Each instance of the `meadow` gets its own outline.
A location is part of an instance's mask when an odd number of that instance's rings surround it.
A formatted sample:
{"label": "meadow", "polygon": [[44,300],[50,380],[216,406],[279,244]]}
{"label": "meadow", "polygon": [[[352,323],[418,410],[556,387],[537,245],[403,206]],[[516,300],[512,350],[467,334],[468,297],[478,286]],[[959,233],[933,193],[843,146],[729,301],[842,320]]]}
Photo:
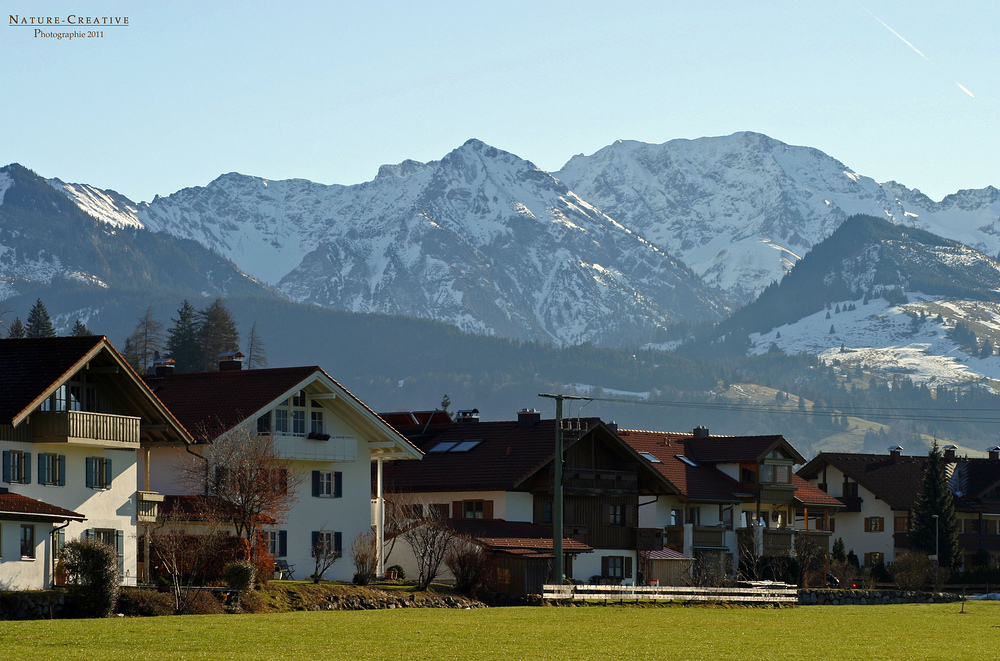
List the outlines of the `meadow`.
{"label": "meadow", "polygon": [[961,613],[962,604],[867,606],[820,606],[774,609],[766,608],[592,606],[573,608],[533,607],[468,610],[424,609],[284,613],[264,615],[237,615],[0,622],[0,658],[26,660],[122,658],[135,659],[321,659],[410,660],[607,659],[977,659],[1000,658],[1000,603],[968,602]]}

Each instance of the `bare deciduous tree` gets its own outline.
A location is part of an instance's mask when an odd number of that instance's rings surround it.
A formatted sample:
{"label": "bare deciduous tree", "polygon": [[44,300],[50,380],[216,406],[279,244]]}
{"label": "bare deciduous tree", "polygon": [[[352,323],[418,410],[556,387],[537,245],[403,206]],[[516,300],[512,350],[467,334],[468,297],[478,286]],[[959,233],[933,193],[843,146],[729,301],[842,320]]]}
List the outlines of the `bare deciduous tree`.
{"label": "bare deciduous tree", "polygon": [[483,550],[481,546],[464,537],[454,537],[443,560],[456,579],[455,587],[458,591],[473,598],[483,589],[487,587],[492,573],[492,563],[491,556]]}
{"label": "bare deciduous tree", "polygon": [[422,511],[419,517],[415,517],[401,534],[410,547],[416,560],[418,572],[417,580],[419,589],[426,590],[437,575],[448,551],[455,533],[444,516],[435,511]]}
{"label": "bare deciduous tree", "polygon": [[371,532],[361,532],[353,539],[351,552],[356,571],[355,582],[361,585],[366,585],[374,579],[378,570],[376,538],[375,534]]}
{"label": "bare deciduous tree", "polygon": [[319,583],[324,577],[325,572],[341,557],[341,551],[337,550],[333,540],[328,537],[321,534],[317,540],[312,545],[311,553],[315,562],[313,574],[310,577],[314,583]]}

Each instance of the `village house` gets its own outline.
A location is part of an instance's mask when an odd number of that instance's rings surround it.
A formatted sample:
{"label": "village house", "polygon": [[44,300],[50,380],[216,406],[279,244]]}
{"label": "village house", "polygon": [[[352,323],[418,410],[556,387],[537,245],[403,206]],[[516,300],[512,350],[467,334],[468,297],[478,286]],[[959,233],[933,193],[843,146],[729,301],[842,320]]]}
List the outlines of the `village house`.
{"label": "village house", "polygon": [[[316,547],[331,549],[341,557],[324,573],[324,578],[350,581],[356,571],[350,559],[351,543],[362,533],[372,533],[371,476],[373,462],[378,475],[384,462],[421,459],[421,452],[318,366],[244,370],[240,353],[222,356],[219,372],[174,373],[168,361],[158,362],[156,374],[144,377],[146,383],[194,436],[194,446],[156,449],[142,464],[149,471],[151,487],[167,495],[164,506],[176,513],[183,513],[191,496],[199,496],[197,485],[183,478],[194,454],[210,453],[213,441],[232,433],[272,437],[276,455],[297,474],[288,483],[298,483],[293,504],[283,519],[265,527],[267,548],[284,570],[283,577],[306,578],[314,572]],[[186,532],[198,531],[198,520],[191,520]],[[376,511],[381,495],[375,491]],[[376,534],[381,535],[381,525],[376,521]]]}
{"label": "village house", "polygon": [[[454,420],[442,412],[401,412],[381,414],[426,454],[420,465],[394,462],[385,466],[386,497],[446,518],[460,534],[477,542],[493,555],[495,588],[514,595],[540,591],[540,585],[550,580],[553,545],[553,462],[555,455],[556,420],[543,420],[537,411],[525,409],[512,421],[481,422],[476,411],[461,411]],[[610,427],[597,418],[563,419],[564,465],[564,563],[566,578],[584,582],[598,580],[616,583],[637,581],[639,550],[663,548],[654,531],[641,531],[638,526],[639,481],[654,476]],[[408,573],[414,569],[405,544],[397,541],[388,562],[398,562]]]}
{"label": "village house", "polygon": [[[882,562],[892,563],[898,554],[909,549],[909,536],[913,506],[920,492],[928,457],[902,455],[902,447],[893,447],[885,454],[821,453],[799,470],[798,475],[841,501],[845,506],[834,519],[834,536],[842,538],[847,550],[855,552],[863,566],[870,567]],[[943,455],[959,525],[959,557],[966,567],[972,567],[977,554],[988,553],[992,556],[1000,554],[1000,447],[990,448],[988,458],[958,457],[954,446],[946,446]]]}
{"label": "village house", "polygon": [[0,340],[0,443],[3,471],[0,487],[0,585],[5,589],[45,589],[63,580],[58,571],[58,551],[66,541],[88,538],[104,541],[116,549],[123,584],[136,584],[138,574],[136,533],[138,521],[155,510],[156,494],[135,489],[140,479],[138,455],[160,445],[184,445],[192,439],[185,429],[151,392],[104,336]]}
{"label": "village house", "polygon": [[793,466],[805,460],[781,435],[753,436],[712,436],[707,429],[699,427],[691,433],[672,433],[636,430],[619,430],[618,435],[661,479],[640,489],[639,522],[641,527],[663,529],[666,548],[701,561],[719,575],[726,576],[739,566],[740,556],[789,556],[795,553],[796,539],[813,541],[823,552],[829,552],[831,514],[843,506],[840,502],[794,474]]}

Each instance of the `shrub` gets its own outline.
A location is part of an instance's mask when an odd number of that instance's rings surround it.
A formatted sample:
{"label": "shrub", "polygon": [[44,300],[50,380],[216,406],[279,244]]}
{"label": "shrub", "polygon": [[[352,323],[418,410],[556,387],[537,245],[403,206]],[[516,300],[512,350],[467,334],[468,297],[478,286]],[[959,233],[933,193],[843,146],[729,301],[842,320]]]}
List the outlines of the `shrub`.
{"label": "shrub", "polygon": [[191,594],[184,604],[180,614],[187,615],[201,615],[222,614],[226,612],[223,604],[215,594],[209,591],[197,590]]}
{"label": "shrub", "polygon": [[233,589],[227,604],[231,610],[239,612],[242,608],[242,601],[244,596],[252,591],[257,570],[257,566],[250,561],[244,560],[228,564],[223,572],[223,579],[228,586]]}
{"label": "shrub", "polygon": [[396,576],[398,580],[405,580],[406,577],[404,569],[400,565],[396,564],[391,566],[386,569],[390,572],[394,571],[396,572]]}
{"label": "shrub", "polygon": [[356,570],[353,582],[358,585],[367,585],[375,578],[378,568],[377,559],[376,536],[371,532],[361,532],[352,542],[352,557]]}
{"label": "shrub", "polygon": [[85,617],[107,617],[113,614],[118,601],[120,586],[117,551],[112,546],[96,540],[74,540],[63,546],[62,557],[70,582],[69,593],[73,599],[78,614]]}
{"label": "shrub", "polygon": [[909,591],[922,590],[929,579],[934,563],[924,555],[911,552],[905,552],[898,555],[891,565],[890,570],[893,574],[895,582],[900,589]]}
{"label": "shrub", "polygon": [[170,594],[148,589],[126,589],[121,591],[118,599],[117,612],[127,616],[136,617],[148,617],[174,614],[174,602]]}
{"label": "shrub", "polygon": [[474,543],[464,538],[454,538],[444,558],[445,563],[455,577],[455,587],[460,593],[473,597],[481,590],[486,587],[491,573],[492,565],[490,556]]}

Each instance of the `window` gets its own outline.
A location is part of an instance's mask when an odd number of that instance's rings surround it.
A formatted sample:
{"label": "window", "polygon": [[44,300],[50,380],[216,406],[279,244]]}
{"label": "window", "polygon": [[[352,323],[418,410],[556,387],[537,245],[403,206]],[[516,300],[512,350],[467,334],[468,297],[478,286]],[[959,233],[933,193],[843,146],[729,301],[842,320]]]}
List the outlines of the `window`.
{"label": "window", "polygon": [[88,488],[101,489],[107,489],[111,487],[112,482],[111,459],[100,457],[88,457],[86,460],[86,485]]}
{"label": "window", "polygon": [[648,461],[652,463],[662,463],[660,459],[648,452],[640,452],[640,455]]}
{"label": "window", "polygon": [[627,579],[632,577],[632,558],[624,556],[605,556],[601,558],[602,568],[602,575],[606,577],[617,579]]}
{"label": "window", "polygon": [[122,530],[110,529],[95,529],[85,530],[85,538],[95,540],[103,543],[109,546],[116,551],[118,561],[119,575],[124,581],[124,533]]}
{"label": "window", "polygon": [[54,486],[65,486],[65,472],[66,460],[65,455],[60,455],[47,453],[39,454],[38,461],[38,480],[39,484]]}
{"label": "window", "polygon": [[292,434],[300,436],[305,435],[305,411],[301,410],[292,410]]}
{"label": "window", "polygon": [[789,484],[791,480],[791,473],[789,465],[782,465],[764,464],[760,466],[760,482],[763,484]]}
{"label": "window", "polygon": [[608,525],[625,525],[625,516],[624,505],[618,504],[608,505]]}
{"label": "window", "polygon": [[858,490],[858,483],[854,482],[845,482],[843,489],[843,497],[857,498],[859,493]]}
{"label": "window", "polygon": [[272,430],[271,425],[271,413],[269,412],[260,416],[257,420],[257,433],[264,435],[271,433]]}
{"label": "window", "polygon": [[550,500],[546,502],[543,502],[542,509],[542,523],[547,524],[551,524],[553,515],[553,504]]}
{"label": "window", "polygon": [[463,501],[463,518],[470,519],[484,519],[484,501],[479,501]]}
{"label": "window", "polygon": [[884,554],[880,552],[870,552],[864,554],[864,563],[865,567],[871,568],[884,562]]}
{"label": "window", "polygon": [[909,524],[909,518],[906,516],[898,516],[894,518],[894,532],[908,532],[910,527]]}
{"label": "window", "polygon": [[14,450],[3,451],[2,460],[3,463],[2,474],[3,481],[7,483],[24,484],[30,483],[31,467],[31,453]]}
{"label": "window", "polygon": [[287,556],[287,531],[283,530],[270,530],[264,532],[266,542],[269,554],[275,558]]}
{"label": "window", "polygon": [[285,408],[278,408],[274,410],[274,431],[278,434],[287,434],[289,429],[288,422],[288,410]]}
{"label": "window", "polygon": [[700,515],[700,507],[690,507],[688,511],[688,522],[696,526],[701,526]]}
{"label": "window", "polygon": [[684,513],[683,509],[678,508],[670,510],[670,520],[669,525],[674,526],[681,526],[684,522]]}
{"label": "window", "polygon": [[329,556],[334,554],[339,558],[342,554],[342,533],[333,531],[313,531],[311,548],[313,557],[322,556]]}
{"label": "window", "polygon": [[311,427],[310,431],[315,434],[320,434],[324,433],[323,416],[323,411],[311,411]]}
{"label": "window", "polygon": [[884,531],[884,517],[865,517],[865,532],[880,532]]}
{"label": "window", "polygon": [[35,559],[35,531],[33,525],[21,525],[20,546],[20,554],[22,559]]}
{"label": "window", "polygon": [[315,497],[332,498],[338,498],[342,497],[342,472],[320,471],[312,471],[312,494]]}
{"label": "window", "polygon": [[447,452],[466,452],[478,446],[482,441],[482,439],[477,439],[473,440],[449,441],[443,441],[436,444],[430,449],[430,452],[438,453]]}
{"label": "window", "polygon": [[306,396],[305,392],[300,390],[293,396],[292,401],[292,407],[306,407]]}
{"label": "window", "polygon": [[697,467],[697,464],[692,460],[683,455],[675,455],[677,459],[678,459],[689,466],[693,467]]}
{"label": "window", "polygon": [[742,483],[751,484],[756,483],[756,466],[742,465],[740,473],[740,480]]}

